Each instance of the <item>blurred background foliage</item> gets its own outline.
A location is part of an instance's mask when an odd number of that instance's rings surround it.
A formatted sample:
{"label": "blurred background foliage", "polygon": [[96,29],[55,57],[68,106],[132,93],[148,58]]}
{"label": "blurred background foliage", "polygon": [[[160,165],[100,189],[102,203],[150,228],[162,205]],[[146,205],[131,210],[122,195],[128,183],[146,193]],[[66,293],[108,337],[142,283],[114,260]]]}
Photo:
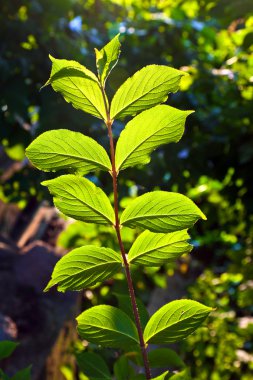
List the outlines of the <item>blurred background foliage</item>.
{"label": "blurred background foliage", "polygon": [[[169,104],[181,109],[194,109],[195,113],[189,118],[184,136],[180,143],[164,147],[153,153],[149,166],[125,170],[120,177],[121,203],[123,207],[137,195],[157,188],[185,193],[197,203],[208,217],[207,222],[200,223],[190,232],[195,249],[190,258],[183,258],[177,265],[154,269],[137,270],[135,274],[138,295],[147,305],[150,293],[154,287],[167,287],[167,277],[178,271],[187,278],[190,266],[196,270],[188,291],[190,296],[216,309],[206,325],[181,344],[180,351],[191,368],[193,380],[251,380],[253,370],[253,319],[252,315],[253,283],[252,249],[253,229],[253,124],[253,8],[251,0],[184,0],[134,0],[34,0],[10,1],[2,0],[0,26],[2,32],[0,66],[1,87],[0,122],[1,153],[11,161],[19,163],[11,175],[6,177],[3,163],[0,190],[0,199],[6,203],[15,203],[23,210],[33,201],[50,200],[50,196],[40,182],[51,175],[41,173],[31,167],[25,157],[25,147],[39,134],[50,129],[65,128],[81,131],[108,147],[106,132],[100,121],[74,109],[49,88],[39,90],[49,77],[50,68],[49,53],[58,58],[74,59],[95,71],[94,47],[100,48],[117,33],[121,32],[122,50],[121,58],[107,85],[110,96],[126,78],[145,65],[152,63],[170,65],[189,73],[182,81],[181,91],[169,97]],[[110,228],[69,222],[67,229],[59,236],[58,245],[68,249],[89,243],[117,247]],[[110,301],[115,290],[125,290],[124,278],[119,274],[111,283],[86,291],[86,304]],[[89,178],[111,193],[111,180],[107,174],[95,173]],[[133,239],[134,230],[124,229],[124,240],[128,249]],[[117,121],[114,128],[115,137],[119,135],[123,125]]]}

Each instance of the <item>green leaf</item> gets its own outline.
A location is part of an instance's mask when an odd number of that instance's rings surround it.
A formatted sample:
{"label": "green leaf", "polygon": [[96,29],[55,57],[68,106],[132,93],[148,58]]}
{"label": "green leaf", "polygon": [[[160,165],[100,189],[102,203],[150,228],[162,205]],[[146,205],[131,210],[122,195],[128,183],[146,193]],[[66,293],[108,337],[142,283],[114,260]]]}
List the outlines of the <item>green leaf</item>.
{"label": "green leaf", "polygon": [[71,169],[79,173],[84,174],[99,169],[110,171],[111,169],[111,162],[104,148],[94,140],[92,138],[85,136],[81,133],[62,129],[45,132],[35,139],[26,150],[26,155],[36,168],[46,171],[54,171],[64,169]]}
{"label": "green leaf", "polygon": [[12,377],[11,378],[10,380],[31,380],[31,366],[28,367],[19,371]]}
{"label": "green leaf", "polygon": [[114,364],[114,374],[117,380],[127,380],[131,379],[135,376],[135,372],[134,370],[129,363],[129,362],[126,356],[122,355]]}
{"label": "green leaf", "polygon": [[52,278],[45,289],[46,292],[54,285],[58,284],[58,291],[73,290],[81,290],[112,277],[116,273],[121,269],[122,265],[121,256],[111,249],[88,245],[73,250],[61,258],[57,263],[52,274]]}
{"label": "green leaf", "polygon": [[150,154],[159,146],[172,142],[178,142],[183,134],[186,117],[194,111],[182,111],[166,105],[159,105],[143,112],[130,121],[122,132],[117,142],[115,159],[117,171],[140,164],[147,164],[150,160]]}
{"label": "green leaf", "polygon": [[162,343],[164,344],[176,342],[185,338],[199,327],[206,318],[212,309],[192,300],[177,300],[169,303],[160,308],[150,319],[144,331],[144,339],[146,343]]}
{"label": "green leaf", "polygon": [[110,371],[106,363],[103,358],[99,355],[95,353],[89,352],[83,352],[81,353],[76,355],[77,363],[81,371],[86,375],[92,380],[111,380],[111,376]]}
{"label": "green leaf", "polygon": [[[119,308],[123,311],[135,322],[130,296],[118,293],[114,293],[117,298]],[[141,324],[142,328],[144,329],[149,319],[149,315],[147,310],[142,301],[136,297],[137,307],[138,307]]]}
{"label": "green leaf", "polygon": [[132,201],[128,207],[123,212],[121,218],[121,224],[130,227],[142,227],[154,232],[172,232],[189,228],[194,225],[197,220],[201,218],[206,220],[205,216],[197,206],[188,198],[182,194],[162,191],[154,191],[143,195]]}
{"label": "green leaf", "polygon": [[61,93],[66,101],[72,104],[76,108],[81,110],[101,119],[106,120],[106,110],[103,97],[97,77],[89,70],[77,62],[63,59],[56,59],[51,56],[49,56],[52,62],[52,68],[50,78],[44,86],[51,84],[54,90]]}
{"label": "green leaf", "polygon": [[95,49],[96,59],[97,68],[98,72],[98,75],[101,81],[101,83],[104,87],[105,82],[111,71],[114,68],[118,61],[120,53],[120,47],[121,45],[119,39],[119,34],[117,34],[111,41],[100,50]]}
{"label": "green leaf", "polygon": [[164,373],[160,375],[155,378],[150,379],[153,380],[164,380],[168,378],[169,371],[168,371],[164,372]]}
{"label": "green leaf", "polygon": [[185,74],[183,72],[170,67],[158,65],[150,65],[143,68],[125,81],[117,91],[112,100],[111,107],[111,119],[122,118],[128,115],[132,115],[166,101],[168,93],[175,92],[179,89],[180,78]]}
{"label": "green leaf", "polygon": [[20,343],[18,343],[11,341],[3,340],[5,341],[0,341],[0,360],[1,360],[8,357],[12,354],[19,344]]}
{"label": "green leaf", "polygon": [[115,307],[107,305],[100,305],[90,308],[77,317],[78,327],[78,331],[81,337],[92,343],[98,344],[107,347],[116,348],[120,348],[126,345],[139,344],[137,329],[131,319],[121,310]]}
{"label": "green leaf", "polygon": [[159,348],[148,352],[148,356],[150,367],[155,368],[163,367],[180,368],[185,367],[184,363],[181,359],[176,352],[169,348]]}
{"label": "green leaf", "polygon": [[108,224],[106,223],[114,224],[114,212],[110,202],[107,196],[101,189],[85,178],[79,177],[70,174],[68,175],[64,175],[54,179],[42,182],[42,185],[48,186],[50,192],[54,197],[54,204],[64,214],[77,220],[99,224]]}
{"label": "green leaf", "polygon": [[165,234],[159,233],[153,233],[146,230],[136,239],[131,248],[128,254],[128,261],[135,264],[139,264],[147,266],[159,266],[175,260],[185,253],[189,253],[193,247],[188,242],[190,237],[187,232],[187,230],[178,231],[170,233]]}

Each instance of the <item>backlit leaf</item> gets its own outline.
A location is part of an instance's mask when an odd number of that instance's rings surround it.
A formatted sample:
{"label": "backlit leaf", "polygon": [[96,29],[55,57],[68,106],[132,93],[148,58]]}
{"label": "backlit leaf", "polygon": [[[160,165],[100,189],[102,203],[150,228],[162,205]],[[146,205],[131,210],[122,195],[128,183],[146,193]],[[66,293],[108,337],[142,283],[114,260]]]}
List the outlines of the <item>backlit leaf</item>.
{"label": "backlit leaf", "polygon": [[98,74],[102,84],[103,86],[111,71],[115,66],[117,64],[120,53],[120,47],[119,34],[118,34],[106,45],[100,50],[95,49],[97,68],[98,70]]}
{"label": "backlit leaf", "polygon": [[140,164],[147,164],[150,160],[150,154],[159,146],[172,142],[178,142],[183,134],[186,117],[194,111],[181,111],[175,108],[165,105],[159,105],[157,106],[145,111],[138,115],[128,123],[122,132],[118,140],[116,148],[116,154],[115,158],[117,171]]}
{"label": "backlit leaf", "polygon": [[81,110],[101,119],[106,120],[106,111],[103,96],[96,76],[89,70],[77,62],[63,59],[57,59],[49,56],[52,62],[52,68],[50,78],[44,86],[51,84],[54,90],[61,93],[66,101],[72,104],[76,108]]}
{"label": "backlit leaf", "polygon": [[101,305],[90,308],[77,317],[78,327],[78,331],[81,337],[92,343],[98,344],[106,347],[119,348],[129,345],[138,344],[138,335],[136,327],[130,318],[121,310],[115,307],[107,305]]}
{"label": "backlit leaf", "polygon": [[121,224],[130,227],[142,227],[154,232],[165,232],[163,233],[178,231],[193,226],[196,221],[201,218],[206,219],[205,215],[201,211],[191,200],[182,194],[162,191],[154,191],[140,196],[130,203],[130,204],[123,212],[121,218]]}
{"label": "backlit leaf", "polygon": [[121,256],[114,251],[108,248],[99,247],[88,245],[73,250],[61,258],[56,265],[53,272],[52,277],[45,290],[46,291],[54,285],[58,284],[58,291],[73,290],[80,290],[112,277],[121,268],[122,264]]}
{"label": "backlit leaf", "polygon": [[159,233],[153,233],[146,230],[136,239],[131,248],[128,254],[128,261],[132,263],[139,264],[147,266],[159,266],[175,260],[183,254],[188,253],[192,250],[192,246],[188,243],[189,237],[187,230],[178,231],[170,233],[165,234]]}
{"label": "backlit leaf", "polygon": [[60,129],[45,132],[35,139],[26,150],[26,155],[36,168],[46,171],[54,171],[62,169],[69,169],[84,174],[99,169],[109,171],[111,168],[110,160],[104,148],[93,139],[78,132],[74,132],[69,130]]}
{"label": "backlit leaf", "polygon": [[107,196],[101,189],[85,178],[79,177],[70,174],[68,175],[64,175],[54,179],[42,182],[42,185],[48,186],[50,192],[53,196],[55,206],[63,213],[68,216],[77,220],[93,223],[101,224],[114,223],[114,212],[110,202]]}
{"label": "backlit leaf", "polygon": [[165,344],[179,341],[185,338],[199,327],[212,310],[212,309],[192,300],[177,300],[169,303],[160,308],[149,320],[144,331],[144,339],[146,343],[160,343]]}
{"label": "backlit leaf", "polygon": [[150,65],[143,68],[125,81],[117,91],[112,100],[111,107],[111,119],[122,118],[128,115],[133,115],[144,110],[152,107],[167,100],[168,93],[175,92],[179,89],[180,78],[184,75],[184,73],[171,67],[159,65]]}

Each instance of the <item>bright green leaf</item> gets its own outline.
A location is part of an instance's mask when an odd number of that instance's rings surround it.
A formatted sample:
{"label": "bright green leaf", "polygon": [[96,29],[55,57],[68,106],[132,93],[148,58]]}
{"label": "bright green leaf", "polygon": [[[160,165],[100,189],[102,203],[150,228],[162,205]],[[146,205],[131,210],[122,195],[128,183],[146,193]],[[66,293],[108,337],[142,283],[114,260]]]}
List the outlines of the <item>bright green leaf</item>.
{"label": "bright green leaf", "polygon": [[119,348],[129,345],[135,345],[139,343],[137,330],[134,324],[127,314],[115,307],[107,305],[101,305],[90,308],[77,317],[78,327],[78,331],[81,337],[92,343],[98,344],[106,347]]}
{"label": "bright green leaf", "polygon": [[81,133],[62,129],[45,132],[35,139],[26,150],[26,155],[36,168],[46,171],[54,171],[62,169],[69,169],[84,174],[99,169],[110,171],[111,169],[111,165],[110,160],[104,148],[94,140],[92,138],[85,136]]}
{"label": "bright green leaf", "polygon": [[185,338],[199,327],[206,318],[212,309],[192,300],[177,300],[169,303],[160,308],[150,319],[144,331],[144,339],[146,343],[161,343],[165,344],[179,341]]}
{"label": "bright green leaf", "polygon": [[77,220],[93,223],[100,224],[114,223],[114,212],[110,202],[107,196],[101,189],[85,178],[79,177],[70,174],[68,175],[64,175],[54,179],[42,182],[42,185],[48,186],[50,192],[54,197],[54,204],[64,214]]}
{"label": "bright green leaf", "polygon": [[84,374],[88,376],[90,380],[111,380],[111,376],[110,371],[106,363],[103,358],[99,355],[95,353],[89,352],[83,352],[81,353],[76,355],[77,363],[79,367],[79,368]]}
{"label": "bright green leaf", "polygon": [[56,59],[51,56],[49,56],[52,62],[52,68],[50,78],[44,86],[51,84],[54,90],[61,93],[66,101],[72,104],[76,108],[81,110],[101,119],[106,120],[106,111],[103,96],[96,76],[89,70],[77,62],[63,59]]}
{"label": "bright green leaf", "polygon": [[131,248],[128,254],[128,261],[135,264],[139,264],[147,266],[159,266],[175,260],[185,253],[189,253],[192,249],[192,245],[188,244],[189,236],[186,230],[178,231],[170,233],[165,234],[159,233],[153,233],[146,230],[136,239]]}
{"label": "bright green leaf", "polygon": [[52,277],[45,290],[46,292],[54,285],[58,284],[58,291],[73,290],[80,290],[112,277],[117,272],[122,268],[121,256],[111,249],[88,245],[73,250],[61,258],[56,265],[53,272]]}
{"label": "bright green leaf", "polygon": [[122,131],[117,143],[115,161],[116,159],[116,167],[117,171],[140,164],[147,164],[150,160],[150,154],[159,146],[172,142],[178,142],[183,134],[186,117],[194,111],[182,111],[166,105],[159,105],[157,106],[145,111],[138,115],[128,123],[123,131]]}
{"label": "bright green leaf", "polygon": [[[114,293],[117,298],[119,308],[123,311],[135,322],[130,296],[128,295],[118,293]],[[149,319],[149,315],[147,310],[142,301],[136,297],[137,307],[138,307],[141,324],[142,328],[144,329]]]}
{"label": "bright green leaf", "polygon": [[97,68],[99,77],[103,86],[104,86],[106,80],[111,71],[115,66],[117,64],[120,53],[120,47],[119,34],[118,34],[106,45],[100,50],[95,49],[96,59]]}
{"label": "bright green leaf", "polygon": [[199,208],[188,198],[182,194],[162,191],[155,191],[153,192],[147,193],[135,199],[123,212],[121,218],[121,224],[130,227],[142,227],[154,232],[172,232],[192,227],[196,221],[201,218],[205,220],[206,218]]}
{"label": "bright green leaf", "polygon": [[179,88],[180,79],[185,73],[170,67],[158,65],[150,65],[143,68],[125,81],[117,91],[112,100],[111,107],[111,119],[122,118],[128,115],[133,115],[144,110],[152,107],[160,103],[165,102],[170,92],[176,92]]}
{"label": "bright green leaf", "polygon": [[151,368],[168,367],[175,368],[180,368],[185,367],[185,365],[181,358],[180,358],[176,352],[169,348],[159,348],[148,352],[148,356],[149,362]]}
{"label": "bright green leaf", "polygon": [[11,341],[3,340],[5,341],[0,341],[0,360],[1,360],[8,357],[12,354],[19,344],[20,343],[18,343]]}

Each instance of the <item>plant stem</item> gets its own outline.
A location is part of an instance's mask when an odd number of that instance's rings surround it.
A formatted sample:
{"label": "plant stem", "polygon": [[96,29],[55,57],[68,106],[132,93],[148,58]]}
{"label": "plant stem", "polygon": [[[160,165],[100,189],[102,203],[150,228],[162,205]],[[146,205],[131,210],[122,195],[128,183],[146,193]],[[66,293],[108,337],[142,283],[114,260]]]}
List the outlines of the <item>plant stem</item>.
{"label": "plant stem", "polygon": [[115,225],[114,225],[119,245],[124,265],[127,281],[131,303],[134,316],[139,338],[140,346],[142,354],[146,377],[147,380],[151,380],[151,373],[148,358],[146,346],[144,341],[138,308],[136,300],[134,288],[132,278],[128,261],[124,246],[122,241],[120,229],[121,229],[119,218],[118,205],[118,191],[117,174],[115,163],[115,153],[113,137],[112,130],[112,124],[113,122],[110,118],[110,113],[107,105],[105,93],[104,88],[101,86],[107,117],[105,123],[107,127],[110,144],[110,151],[112,167],[112,172],[114,201]]}
{"label": "plant stem", "polygon": [[113,138],[111,125],[113,125],[109,119],[106,124],[108,129],[108,133],[110,141],[110,147],[112,167],[113,190],[114,196],[115,223],[115,228],[120,249],[124,264],[127,280],[130,297],[134,316],[139,337],[140,346],[142,354],[145,371],[147,380],[151,380],[151,374],[148,359],[146,347],[143,336],[140,319],[134,290],[132,278],[129,265],[124,247],[121,236],[118,209],[118,200],[117,177],[117,173],[115,165],[115,156]]}

